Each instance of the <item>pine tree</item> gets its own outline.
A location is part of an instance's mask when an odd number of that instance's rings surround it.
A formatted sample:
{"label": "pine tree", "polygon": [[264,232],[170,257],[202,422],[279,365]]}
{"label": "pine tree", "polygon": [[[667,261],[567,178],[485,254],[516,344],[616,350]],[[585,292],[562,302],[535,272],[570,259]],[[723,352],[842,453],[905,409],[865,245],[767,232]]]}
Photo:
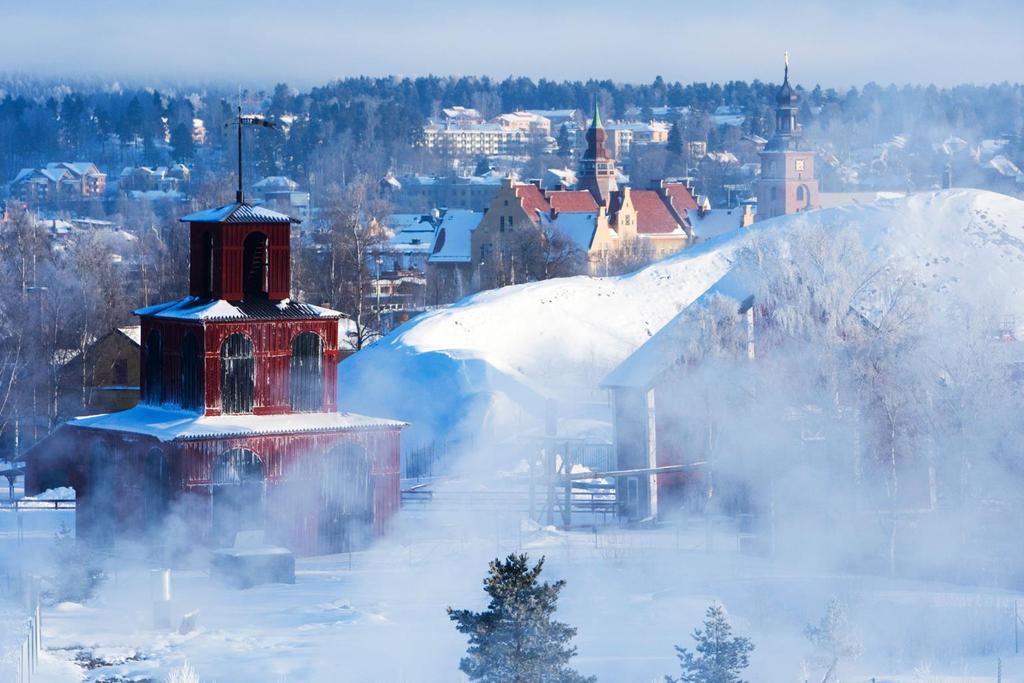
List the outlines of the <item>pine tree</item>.
{"label": "pine tree", "polygon": [[703,629],[696,629],[692,635],[696,645],[693,651],[676,646],[676,650],[683,673],[679,679],[666,676],[666,683],[745,683],[740,677],[740,673],[749,665],[749,654],[755,647],[749,639],[732,635],[732,630],[720,605],[711,605],[707,611]]}
{"label": "pine tree", "polygon": [[666,148],[668,152],[678,155],[681,155],[683,151],[683,142],[679,122],[676,122],[671,128],[668,135]]}
{"label": "pine tree", "polygon": [[488,575],[484,581],[484,590],[490,597],[488,608],[482,612],[448,609],[449,616],[460,633],[470,635],[467,656],[461,659],[459,667],[471,680],[492,683],[586,683],[596,680],[581,675],[567,666],[577,650],[570,643],[577,629],[551,619],[557,607],[558,595],[566,583],[561,580],[552,583],[538,581],[544,562],[543,556],[531,569],[527,554],[510,554],[504,562],[497,558],[490,563]]}

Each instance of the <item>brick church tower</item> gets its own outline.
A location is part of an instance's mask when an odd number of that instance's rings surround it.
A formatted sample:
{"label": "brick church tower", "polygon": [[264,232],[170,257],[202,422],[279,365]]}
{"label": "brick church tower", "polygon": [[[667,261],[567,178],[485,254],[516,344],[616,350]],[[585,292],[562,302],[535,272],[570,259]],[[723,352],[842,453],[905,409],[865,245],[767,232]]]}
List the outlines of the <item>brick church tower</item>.
{"label": "brick church tower", "polygon": [[784,81],[776,96],[776,118],[775,133],[760,155],[761,163],[761,174],[757,189],[757,219],[761,220],[777,216],[795,213],[817,207],[819,188],[814,172],[815,153],[802,148],[799,127],[797,123],[798,95],[789,83],[788,76],[789,65],[787,53]]}
{"label": "brick church tower", "polygon": [[240,188],[235,203],[185,216],[190,241],[189,296],[135,311],[141,317],[141,402],[131,410],[72,419],[28,453],[27,488],[36,492],[57,486],[73,485],[77,494],[76,524],[78,536],[108,547],[121,537],[159,543],[167,529],[178,529],[177,543],[200,543],[210,547],[231,546],[238,531],[263,530],[267,541],[306,555],[337,552],[362,546],[374,535],[382,534],[399,506],[399,435],[403,422],[337,412],[337,366],[339,354],[339,312],[290,299],[290,228],[294,218],[245,202]]}
{"label": "brick church tower", "polygon": [[607,135],[602,123],[598,107],[595,103],[594,115],[590,126],[586,132],[587,148],[580,161],[577,182],[577,189],[590,191],[599,205],[608,206],[611,194],[617,190],[617,171],[615,161],[608,154],[605,146]]}

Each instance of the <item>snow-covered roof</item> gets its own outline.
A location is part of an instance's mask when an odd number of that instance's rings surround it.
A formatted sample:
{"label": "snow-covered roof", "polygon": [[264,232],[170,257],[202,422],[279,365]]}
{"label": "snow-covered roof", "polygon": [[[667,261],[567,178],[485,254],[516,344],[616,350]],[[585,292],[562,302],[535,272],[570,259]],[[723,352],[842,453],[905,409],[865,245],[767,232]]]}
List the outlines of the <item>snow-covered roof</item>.
{"label": "snow-covered roof", "polygon": [[243,203],[234,202],[220,207],[201,211],[179,218],[180,222],[231,223],[254,223],[258,224],[275,223],[300,223],[300,220],[266,208]]}
{"label": "snow-covered roof", "polygon": [[124,411],[76,418],[67,421],[70,427],[97,429],[147,435],[164,442],[215,438],[259,434],[288,434],[308,432],[329,432],[375,429],[394,429],[406,426],[404,422],[349,413],[329,412],[270,415],[235,415],[205,416],[196,412],[143,404]]}
{"label": "snow-covered roof", "polygon": [[435,263],[445,262],[450,263],[469,263],[471,259],[472,243],[472,235],[483,219],[484,213],[469,210],[455,209],[449,209],[443,216],[441,224],[435,233],[429,261]]}
{"label": "snow-covered roof", "polygon": [[694,234],[701,239],[710,239],[733,231],[742,227],[743,213],[742,207],[734,209],[713,209],[702,212],[694,210],[687,210],[686,213]]}
{"label": "snow-covered roof", "polygon": [[141,326],[130,326],[118,328],[118,331],[137,345],[141,345]]}
{"label": "snow-covered roof", "polygon": [[340,312],[310,304],[301,303],[286,299],[279,302],[261,301],[245,301],[232,303],[224,300],[213,300],[190,296],[180,299],[134,310],[135,315],[185,320],[213,321],[260,318],[292,319],[337,318],[343,316]]}
{"label": "snow-covered roof", "polygon": [[580,249],[586,252],[590,250],[596,230],[597,222],[597,212],[591,212],[585,213],[574,212],[559,214],[552,224],[555,229],[573,242]]}
{"label": "snow-covered roof", "polygon": [[298,189],[298,183],[291,179],[285,176],[268,176],[253,185],[253,189],[268,190],[282,190],[291,191]]}

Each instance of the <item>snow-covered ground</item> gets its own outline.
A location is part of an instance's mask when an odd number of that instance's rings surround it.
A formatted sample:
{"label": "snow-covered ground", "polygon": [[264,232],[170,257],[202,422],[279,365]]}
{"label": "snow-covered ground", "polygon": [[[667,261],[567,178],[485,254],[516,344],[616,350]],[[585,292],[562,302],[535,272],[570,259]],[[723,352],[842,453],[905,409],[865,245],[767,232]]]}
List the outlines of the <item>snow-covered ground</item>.
{"label": "snow-covered ground", "polygon": [[594,405],[608,400],[597,385],[605,375],[685,307],[694,302],[730,270],[737,250],[757,239],[775,240],[797,250],[808,231],[855,234],[876,261],[909,272],[924,290],[939,297],[952,298],[968,306],[1007,306],[996,313],[1024,322],[1021,269],[1024,264],[1024,202],[1004,195],[978,190],[950,190],[771,219],[709,241],[629,275],[609,278],[577,277],[539,282],[480,293],[448,307],[422,315],[340,365],[339,400],[343,409],[411,422],[405,442],[534,429],[555,404],[563,415],[595,416]]}
{"label": "snow-covered ground", "polygon": [[[672,645],[686,644],[709,602],[722,601],[737,631],[753,638],[756,645],[747,679],[753,681],[814,681],[813,651],[801,633],[804,626],[819,619],[830,596],[841,596],[862,634],[866,654],[842,667],[842,681],[855,683],[872,680],[926,683],[994,680],[998,659],[1003,658],[1004,681],[1024,681],[1024,659],[1013,658],[1013,599],[1017,596],[999,591],[869,577],[814,573],[738,553],[736,539],[724,524],[709,530],[697,521],[655,531],[617,530],[566,533],[517,522],[516,517],[484,514],[406,519],[389,539],[366,552],[299,560],[296,585],[268,585],[240,591],[219,586],[200,568],[172,573],[174,625],[187,612],[199,609],[198,630],[186,636],[152,626],[149,568],[122,559],[108,567],[109,577],[96,599],[86,604],[63,603],[46,608],[42,619],[50,682],[83,680],[72,662],[77,658],[106,664],[88,672],[85,680],[158,680],[183,661],[191,661],[204,680],[225,683],[263,681],[462,681],[456,666],[466,644],[444,614],[447,606],[483,608],[482,580],[488,559],[519,550],[547,558],[546,577],[567,579],[558,616],[579,628],[577,668],[604,681],[648,683],[676,670]],[[0,553],[15,550],[11,540],[2,540]]]}

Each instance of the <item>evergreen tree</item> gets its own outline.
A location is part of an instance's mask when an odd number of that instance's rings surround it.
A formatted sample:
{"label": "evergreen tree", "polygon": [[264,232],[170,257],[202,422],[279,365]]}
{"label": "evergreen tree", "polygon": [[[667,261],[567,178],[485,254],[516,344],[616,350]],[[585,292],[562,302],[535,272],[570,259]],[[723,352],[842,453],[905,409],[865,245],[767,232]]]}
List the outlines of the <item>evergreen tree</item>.
{"label": "evergreen tree", "polygon": [[584,683],[596,680],[581,675],[567,666],[577,650],[570,643],[577,629],[551,619],[557,607],[558,595],[566,583],[562,580],[552,583],[538,581],[544,562],[543,556],[531,569],[527,554],[510,554],[504,562],[497,558],[490,563],[488,575],[484,581],[484,590],[490,597],[488,608],[482,612],[447,609],[459,632],[469,635],[469,647],[458,668],[472,680],[493,683]]}
{"label": "evergreen tree", "polygon": [[174,159],[180,161],[188,161],[192,159],[194,155],[195,148],[192,136],[192,129],[183,122],[178,124],[171,130],[170,143],[174,150]]}
{"label": "evergreen tree", "polygon": [[720,605],[711,605],[707,611],[703,629],[696,629],[692,635],[696,645],[693,651],[676,646],[676,650],[682,670],[682,676],[676,679],[666,675],[666,683],[745,683],[740,677],[740,673],[749,665],[749,653],[755,648],[749,639],[732,635],[732,630]]}
{"label": "evergreen tree", "polygon": [[666,148],[668,152],[677,155],[681,155],[683,152],[683,142],[681,133],[678,122],[673,124],[668,135]]}

